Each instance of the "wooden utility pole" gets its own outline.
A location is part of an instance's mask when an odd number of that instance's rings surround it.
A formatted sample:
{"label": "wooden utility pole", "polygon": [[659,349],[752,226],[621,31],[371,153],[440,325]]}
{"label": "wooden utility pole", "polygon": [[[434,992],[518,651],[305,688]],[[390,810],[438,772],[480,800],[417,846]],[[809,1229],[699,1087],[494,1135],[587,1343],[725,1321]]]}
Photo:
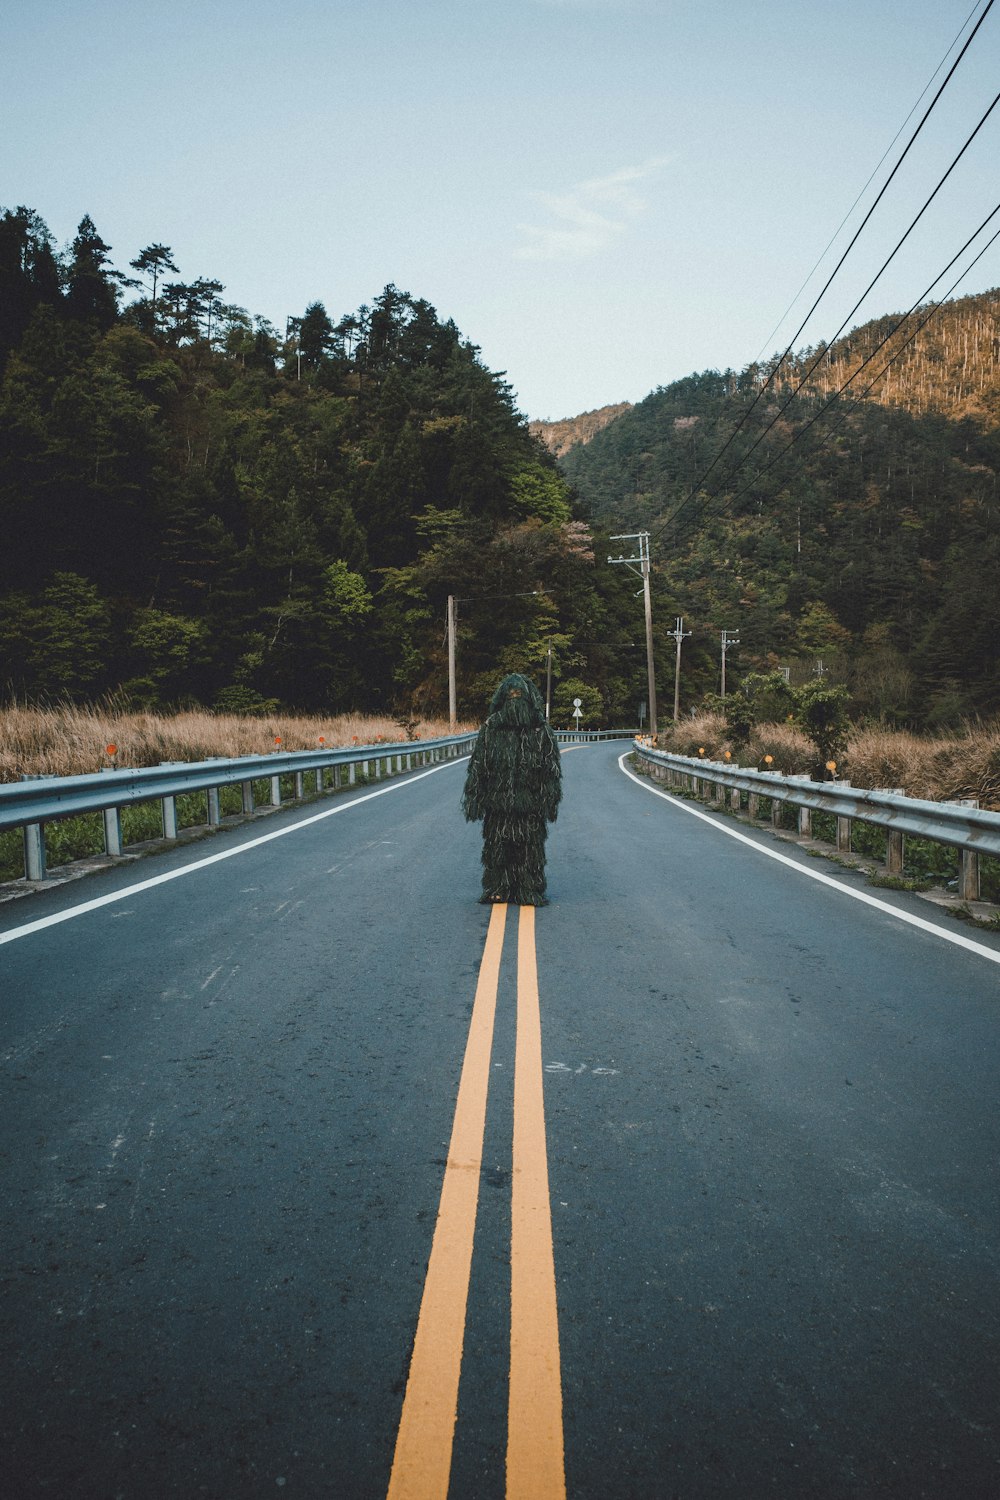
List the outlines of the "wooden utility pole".
{"label": "wooden utility pole", "polygon": [[626,558],[623,554],[616,558],[608,556],[608,564],[623,564],[642,577],[643,586],[646,638],[650,734],[655,741],[657,734],[657,714],[650,585],[650,536],[648,532],[634,534],[613,535],[609,540],[628,540],[638,543],[638,555]]}
{"label": "wooden utility pole", "polygon": [[447,602],[447,632],[449,688],[449,717],[451,733],[455,734],[457,727],[456,661],[456,597],[449,594]]}
{"label": "wooden utility pole", "polygon": [[683,630],[683,617],[675,617],[675,628],[672,634],[676,642],[675,676],[674,691],[673,719],[675,724],[679,721],[680,677],[682,640],[691,634]]}
{"label": "wooden utility pole", "polygon": [[739,637],[723,629],[721,635],[721,696],[724,700],[727,694],[726,679],[726,667],[727,653],[730,648],[740,644]]}

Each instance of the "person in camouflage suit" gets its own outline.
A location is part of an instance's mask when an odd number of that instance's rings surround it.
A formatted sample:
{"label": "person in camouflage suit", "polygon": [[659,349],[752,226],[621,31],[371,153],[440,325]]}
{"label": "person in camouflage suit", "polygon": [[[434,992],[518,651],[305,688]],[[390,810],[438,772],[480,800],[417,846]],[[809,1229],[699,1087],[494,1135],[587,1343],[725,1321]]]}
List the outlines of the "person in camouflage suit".
{"label": "person in camouflage suit", "polygon": [[505,677],[491,699],[489,716],[480,729],[470,760],[462,800],[463,813],[468,821],[483,820],[483,903],[503,902],[537,906],[546,904],[545,853],[546,823],[555,820],[561,796],[561,765],[558,744],[545,719],[543,702],[536,686],[516,672]]}

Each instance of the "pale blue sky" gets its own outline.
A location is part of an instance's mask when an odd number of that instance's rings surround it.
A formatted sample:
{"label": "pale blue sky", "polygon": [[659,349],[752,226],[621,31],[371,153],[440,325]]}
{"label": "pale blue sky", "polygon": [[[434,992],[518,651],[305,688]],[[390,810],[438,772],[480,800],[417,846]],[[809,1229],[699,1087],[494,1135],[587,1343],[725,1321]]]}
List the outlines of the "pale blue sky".
{"label": "pale blue sky", "polygon": [[[794,333],[799,317],[768,337],[973,8],[971,0],[412,0],[177,0],[13,0],[4,19],[5,84],[0,105],[0,204],[35,207],[62,243],[89,212],[123,270],[144,244],[171,244],[183,278],[218,277],[228,299],[279,324],[318,298],[335,318],[370,300],[388,281],[429,300],[480,346],[490,367],[505,370],[528,416],[555,418],[646,393],[696,369],[739,367]],[[1000,5],[993,8],[898,178],[800,342],[831,336],[992,99],[1000,72]],[[1000,198],[1000,106],[893,267],[854,320],[908,307]],[[1000,283],[1000,241],[962,287],[970,292]]]}

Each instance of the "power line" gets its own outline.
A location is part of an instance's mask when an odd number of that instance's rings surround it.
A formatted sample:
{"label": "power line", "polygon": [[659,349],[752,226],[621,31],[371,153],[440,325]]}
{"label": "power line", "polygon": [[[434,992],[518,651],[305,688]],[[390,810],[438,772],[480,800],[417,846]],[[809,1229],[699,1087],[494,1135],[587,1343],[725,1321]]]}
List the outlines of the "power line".
{"label": "power line", "polygon": [[[987,4],[959,54],[910,138],[899,158],[842,255],[772,371],[745,415],[748,416],[776,376],[778,371],[811,317],[869,221],[882,198],[898,172],[926,122],[981,26],[995,0],[988,0]],[[974,136],[990,112],[989,109],[983,119],[948,170],[924,207],[927,207]],[[886,261],[875,280],[882,274],[889,262]],[[911,230],[918,220],[914,220],[910,227]],[[893,254],[900,248],[901,240]],[[924,212],[923,208],[917,218]]]}
{"label": "power line", "polygon": [[865,183],[860,190],[824,249],[766,340],[752,363],[757,364],[767,352],[772,340],[799,299],[809,282],[835,242],[855,209],[887,158],[926,94],[951,53],[982,0],[977,1],[956,34],[930,78]]}
{"label": "power line", "polygon": [[[890,174],[815,300],[765,381],[727,439],[706,469],[674,512],[653,535],[658,537],[664,528],[677,518],[695,496],[733,442],[772,383],[785,360],[866,226],[898,171],[993,5],[994,0],[989,1],[922,117]],[[971,143],[1000,99],[998,94],[903,236],[834,336],[836,338],[886,269]],[[731,478],[764,436],[785,411],[784,406],[730,474]]]}
{"label": "power line", "polygon": [[[873,279],[827,344],[827,348],[835,342],[862,304],[930,205],[1000,100],[999,91],[965,143]],[[743,465],[767,434],[777,423],[826,355],[825,348],[816,357],[799,381],[783,405],[747,451],[729,477]]]}
{"label": "power line", "polygon": [[[781,418],[825,356],[829,347],[842,332],[889,265],[953,171],[1000,101],[999,91],[963,145],[883,264],[826,346],[816,357],[783,404],[735,465],[730,469],[726,482],[730,482]],[[694,498],[704,479],[724,453],[763,392],[763,387],[758,396],[700,481],[653,534],[656,538],[684,511]]]}
{"label": "power line", "polygon": [[[923,303],[924,299],[1000,211],[1000,202],[929,285],[921,296],[880,341],[853,373],[780,451],[757,473],[752,481],[731,497],[713,514],[717,517],[723,515],[756,486],[759,482],[805,435],[838,400]],[[982,257],[1000,237],[998,229],[940,298],[932,304],[925,315],[905,340],[891,356],[831,430],[826,435],[816,452],[829,442],[843,424],[853,413],[890,367],[913,341],[934,314],[949,298]]]}
{"label": "power line", "polygon": [[[854,412],[891,366],[896,361],[965,278],[975,265],[1000,237],[998,228],[944,295],[929,308],[926,314],[899,347],[890,357],[829,432],[815,451],[819,451],[836,433],[843,424]],[[895,326],[891,334],[881,341],[854,373],[766,467],[755,478],[753,482],[742,490],[727,503],[727,508],[748,492],[801,438],[837,400],[920,304],[918,302]],[[999,203],[963,248],[963,251],[1000,210]],[[949,270],[957,254],[945,269]]]}

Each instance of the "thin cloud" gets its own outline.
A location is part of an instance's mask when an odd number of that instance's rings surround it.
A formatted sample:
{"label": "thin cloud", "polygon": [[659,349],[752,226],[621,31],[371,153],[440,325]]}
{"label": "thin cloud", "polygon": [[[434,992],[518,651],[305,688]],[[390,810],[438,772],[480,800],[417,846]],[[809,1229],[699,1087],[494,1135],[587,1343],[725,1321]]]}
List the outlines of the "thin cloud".
{"label": "thin cloud", "polygon": [[646,201],[637,190],[637,185],[651,178],[663,164],[664,159],[657,159],[640,165],[624,167],[608,176],[586,180],[562,193],[538,191],[532,195],[544,211],[548,222],[518,225],[526,241],[514,250],[514,258],[532,261],[553,261],[588,258],[606,250],[647,209]]}

